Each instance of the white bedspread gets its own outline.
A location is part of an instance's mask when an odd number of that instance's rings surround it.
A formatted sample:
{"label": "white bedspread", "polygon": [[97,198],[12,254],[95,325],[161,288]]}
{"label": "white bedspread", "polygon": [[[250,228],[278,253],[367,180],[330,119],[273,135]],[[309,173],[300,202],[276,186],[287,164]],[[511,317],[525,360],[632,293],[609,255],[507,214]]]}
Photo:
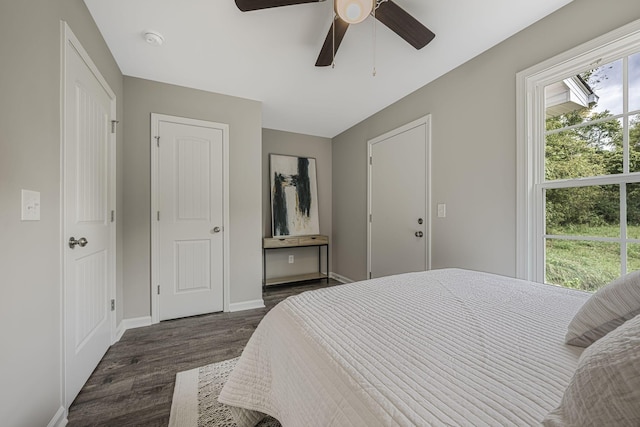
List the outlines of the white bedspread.
{"label": "white bedspread", "polygon": [[[225,404],[269,414],[278,419],[285,427],[328,426],[409,426],[418,425],[479,426],[538,425],[546,413],[557,406],[573,372],[582,349],[563,344],[568,321],[591,294],[487,274],[455,269],[448,269],[387,277],[303,293],[283,301],[267,314],[251,338],[218,399]],[[237,410],[240,424],[250,425],[260,416],[253,411]]]}

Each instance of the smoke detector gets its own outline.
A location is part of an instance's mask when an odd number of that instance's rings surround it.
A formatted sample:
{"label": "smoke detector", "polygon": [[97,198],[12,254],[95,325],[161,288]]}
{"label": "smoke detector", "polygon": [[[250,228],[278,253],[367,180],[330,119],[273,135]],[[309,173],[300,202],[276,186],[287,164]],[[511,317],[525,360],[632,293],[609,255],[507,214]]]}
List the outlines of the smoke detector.
{"label": "smoke detector", "polygon": [[164,41],[164,37],[159,33],[154,31],[146,31],[142,34],[146,42],[151,45],[156,46],[160,46],[162,45]]}

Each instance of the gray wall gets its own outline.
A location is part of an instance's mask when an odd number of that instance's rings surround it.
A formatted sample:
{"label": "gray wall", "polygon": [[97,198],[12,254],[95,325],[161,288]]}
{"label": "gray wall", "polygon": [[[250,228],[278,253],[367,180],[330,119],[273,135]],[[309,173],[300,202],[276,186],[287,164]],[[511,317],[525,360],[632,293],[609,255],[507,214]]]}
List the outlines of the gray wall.
{"label": "gray wall", "polygon": [[[0,185],[0,277],[3,295],[0,299],[0,379],[0,418],[5,426],[46,426],[61,405],[61,302],[60,261],[61,252],[60,219],[60,19],[67,21],[118,97],[118,239],[117,320],[149,315],[149,113],[155,112],[229,123],[231,134],[231,255],[232,303],[260,298],[260,238],[268,229],[268,205],[263,186],[260,103],[131,78],[123,78],[82,0],[31,0],[0,2]],[[326,190],[322,190],[321,232],[332,234],[333,271],[355,280],[366,277],[366,222],[358,220],[366,214],[366,142],[372,138],[429,113],[433,114],[433,203],[447,203],[448,218],[433,220],[433,267],[458,266],[515,275],[515,73],[640,17],[637,0],[617,0],[614,5],[592,0],[575,0],[571,4],[333,139],[329,180],[332,220],[326,220]],[[42,214],[40,222],[20,222],[20,188],[41,191]],[[304,155],[312,155],[308,137],[266,130],[266,151],[296,149],[277,144],[304,140]],[[314,157],[327,156],[324,140],[319,151]]]}
{"label": "gray wall", "polygon": [[[599,0],[575,0],[567,6],[339,135],[333,139],[333,271],[354,280],[366,278],[366,211],[367,141],[427,114],[432,114],[432,199],[433,205],[432,268],[461,267],[515,276],[516,262],[516,154],[515,73],[639,18],[640,10],[637,0],[618,0],[612,3],[604,3]],[[437,203],[447,203],[447,218],[438,218],[435,211]]]}
{"label": "gray wall", "polygon": [[124,156],[124,218],[124,281],[125,319],[150,316],[150,189],[150,127],[151,113],[158,113],[228,124],[230,128],[230,231],[230,259],[231,303],[261,299],[261,138],[261,103],[248,100],[125,76],[124,81],[126,122]]}
{"label": "gray wall", "polygon": [[[123,78],[82,0],[31,0],[27,1],[1,1],[0,6],[0,122],[0,255],[0,286],[2,290],[0,301],[0,385],[0,419],[5,426],[44,426],[50,421],[62,404],[61,383],[61,299],[60,260],[62,244],[60,230],[60,20],[66,20],[116,94],[118,101],[118,118],[122,121]],[[20,189],[34,190],[41,192],[41,220],[37,222],[20,222]],[[121,260],[119,256],[117,289],[119,303],[122,295]],[[118,132],[118,153],[122,152],[122,132]],[[118,184],[121,189],[122,182],[119,175]],[[119,310],[118,321],[123,316]]]}
{"label": "gray wall", "polygon": [[[270,201],[269,154],[280,154],[316,158],[318,188],[318,206],[320,234],[331,236],[332,224],[332,172],[331,139],[268,129],[262,129],[262,200],[263,236],[268,237],[272,236]],[[316,272],[318,268],[317,258],[318,248],[300,248],[300,249],[269,251],[267,261],[267,278]],[[325,264],[325,250],[321,249],[321,255],[323,272]],[[288,264],[288,255],[294,255],[294,264]]]}

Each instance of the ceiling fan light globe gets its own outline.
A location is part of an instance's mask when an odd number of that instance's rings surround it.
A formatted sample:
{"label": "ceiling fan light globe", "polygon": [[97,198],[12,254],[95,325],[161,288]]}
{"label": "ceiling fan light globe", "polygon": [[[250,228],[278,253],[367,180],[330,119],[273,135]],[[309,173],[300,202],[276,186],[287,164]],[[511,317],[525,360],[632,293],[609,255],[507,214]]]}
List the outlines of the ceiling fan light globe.
{"label": "ceiling fan light globe", "polygon": [[344,21],[350,24],[356,24],[362,22],[371,12],[373,8],[373,0],[335,0],[335,7],[337,15]]}
{"label": "ceiling fan light globe", "polygon": [[346,10],[347,17],[351,20],[356,20],[360,18],[362,14],[362,10],[359,4],[355,3],[350,3],[352,4],[349,4]]}

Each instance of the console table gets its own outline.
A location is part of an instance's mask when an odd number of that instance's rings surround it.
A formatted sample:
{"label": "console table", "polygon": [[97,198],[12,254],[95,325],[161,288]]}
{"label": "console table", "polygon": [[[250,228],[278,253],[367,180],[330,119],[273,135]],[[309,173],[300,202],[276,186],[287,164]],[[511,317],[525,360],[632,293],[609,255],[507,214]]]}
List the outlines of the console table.
{"label": "console table", "polygon": [[[269,285],[273,285],[313,280],[324,279],[329,283],[329,279],[328,275],[329,269],[329,241],[328,236],[320,235],[308,235],[310,236],[283,237],[263,238],[263,288]],[[298,275],[292,275],[267,279],[267,268],[266,257],[267,251],[281,249],[299,248],[300,247],[318,247],[318,272]],[[326,270],[327,274],[322,274],[321,261],[321,250],[323,246],[326,251]]]}

